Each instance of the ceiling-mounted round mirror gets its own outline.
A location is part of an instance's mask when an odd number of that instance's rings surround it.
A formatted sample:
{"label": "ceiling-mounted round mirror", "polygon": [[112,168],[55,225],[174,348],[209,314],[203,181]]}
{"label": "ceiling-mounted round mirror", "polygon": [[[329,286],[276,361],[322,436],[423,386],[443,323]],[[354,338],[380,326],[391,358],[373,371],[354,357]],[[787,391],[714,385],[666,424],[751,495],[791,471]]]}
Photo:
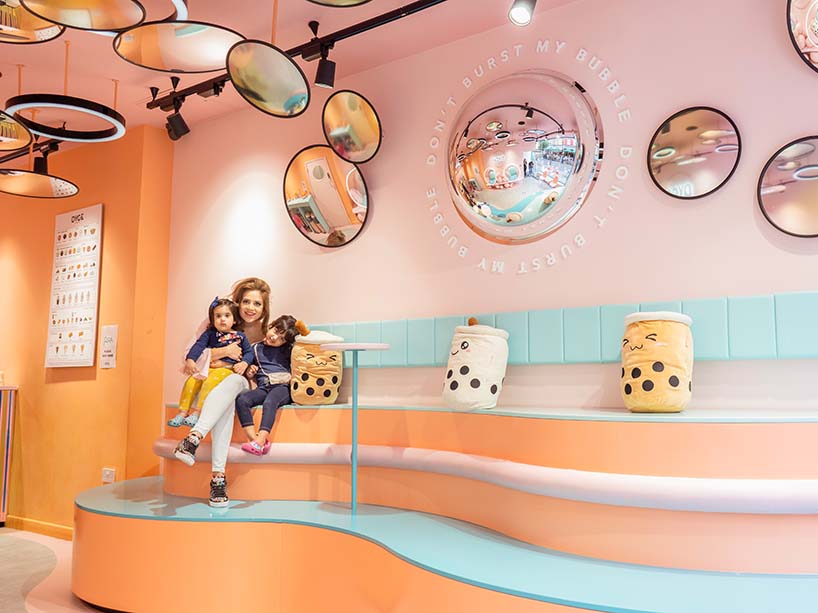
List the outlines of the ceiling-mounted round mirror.
{"label": "ceiling-mounted round mirror", "polygon": [[308,0],[308,1],[318,5],[334,7],[352,7],[357,6],[368,3],[371,0]]}
{"label": "ceiling-mounted round mirror", "polygon": [[649,173],[655,184],[667,194],[680,199],[696,199],[714,192],[727,182],[737,167],[741,151],[741,140],[736,126],[730,118],[720,111],[709,107],[692,107],[675,113],[658,128],[654,134],[647,152],[647,161]]}
{"label": "ceiling-mounted round mirror", "polygon": [[56,38],[66,31],[64,27],[45,20],[33,14],[20,4],[20,0],[5,0],[4,5],[0,5],[0,43],[19,44],[30,44],[47,42]]}
{"label": "ceiling-mounted round mirror", "polygon": [[369,161],[376,155],[382,140],[382,131],[379,118],[374,108],[366,98],[354,91],[342,90],[333,94],[326,102],[323,110],[322,121],[324,134],[328,143],[338,155],[349,162],[362,163]]}
{"label": "ceiling-mounted round mirror", "polygon": [[818,237],[818,136],[809,136],[792,142],[779,149],[769,160],[762,171],[758,184],[758,201],[762,212],[767,220],[778,229],[788,234],[799,237]]}
{"label": "ceiling-mounted round mirror", "polygon": [[314,145],[303,149],[294,156],[287,167],[284,182],[284,198],[287,212],[296,228],[309,240],[324,247],[338,247],[349,243],[359,234],[366,220],[369,208],[367,188],[363,176],[355,165],[340,158],[327,145]]}
{"label": "ceiling-mounted round mirror", "polygon": [[0,110],[0,151],[9,151],[18,150],[29,146],[33,138],[29,130],[10,115]]}
{"label": "ceiling-mounted round mirror", "polygon": [[233,85],[241,96],[256,108],[268,114],[285,118],[298,116],[306,110],[310,101],[310,90],[308,80],[299,66],[283,51],[271,44],[256,40],[243,40],[233,45],[227,55],[227,70]]}
{"label": "ceiling-mounted round mirror", "polygon": [[26,197],[39,198],[60,198],[74,196],[80,191],[75,184],[58,177],[26,170],[8,169],[0,169],[0,192]]}
{"label": "ceiling-mounted round mirror", "polygon": [[812,69],[818,71],[818,0],[788,0],[787,7],[787,14],[788,30],[791,41],[802,60]]}
{"label": "ceiling-mounted round mirror", "polygon": [[188,21],[163,21],[146,23],[119,33],[113,41],[114,50],[121,57],[132,64],[158,71],[177,73],[199,73],[223,70],[225,66],[225,57],[232,46],[245,38],[241,34],[229,29],[204,22]]}
{"label": "ceiling-mounted round mirror", "polygon": [[520,244],[537,240],[559,229],[578,211],[587,198],[599,169],[602,134],[593,102],[579,89],[574,81],[556,73],[538,70],[518,73],[496,80],[475,93],[464,105],[454,123],[448,146],[448,171],[451,191],[457,212],[470,228],[487,239],[504,244]]}
{"label": "ceiling-mounted round mirror", "polygon": [[143,22],[146,14],[145,10],[141,3],[135,0],[21,0],[23,6],[36,15],[50,22],[72,28],[84,30],[97,30],[106,31],[121,30],[135,26]]}

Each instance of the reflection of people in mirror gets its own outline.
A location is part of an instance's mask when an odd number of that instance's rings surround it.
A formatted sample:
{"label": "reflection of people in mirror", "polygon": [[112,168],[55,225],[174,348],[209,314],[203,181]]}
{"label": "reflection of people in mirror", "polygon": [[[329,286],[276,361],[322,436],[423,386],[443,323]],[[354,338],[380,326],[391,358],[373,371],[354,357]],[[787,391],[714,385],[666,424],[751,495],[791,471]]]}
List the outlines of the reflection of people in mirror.
{"label": "reflection of people in mirror", "polygon": [[328,236],[326,240],[327,247],[335,247],[340,246],[346,243],[347,239],[346,235],[342,231],[338,230],[333,230]]}

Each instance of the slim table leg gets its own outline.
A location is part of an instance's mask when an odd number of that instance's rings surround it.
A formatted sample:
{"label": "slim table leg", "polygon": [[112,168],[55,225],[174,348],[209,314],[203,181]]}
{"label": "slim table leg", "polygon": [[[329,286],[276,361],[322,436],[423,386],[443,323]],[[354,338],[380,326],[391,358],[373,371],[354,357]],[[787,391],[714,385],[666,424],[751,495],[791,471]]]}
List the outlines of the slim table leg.
{"label": "slim table leg", "polygon": [[357,493],[358,443],[358,351],[353,349],[353,378],[352,401],[352,430],[351,485],[351,506],[353,517],[357,512]]}
{"label": "slim table leg", "polygon": [[0,522],[5,522],[7,513],[10,472],[10,465],[13,419],[14,402],[15,390],[7,390],[5,391],[0,391],[0,415],[3,415],[3,406],[5,403],[5,424],[0,424],[5,431],[5,435],[1,437],[4,441],[4,446],[3,453],[4,457],[3,468],[3,473],[0,477]]}

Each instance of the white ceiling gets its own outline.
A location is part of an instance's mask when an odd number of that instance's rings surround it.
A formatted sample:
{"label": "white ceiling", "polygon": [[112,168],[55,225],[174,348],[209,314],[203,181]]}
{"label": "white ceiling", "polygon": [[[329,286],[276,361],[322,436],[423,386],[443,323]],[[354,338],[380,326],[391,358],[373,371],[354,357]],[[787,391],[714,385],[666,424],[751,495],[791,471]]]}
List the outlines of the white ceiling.
{"label": "white ceiling", "polygon": [[[70,41],[68,94],[91,99],[113,107],[114,78],[119,81],[117,110],[126,117],[129,127],[143,124],[164,125],[165,113],[144,108],[150,97],[148,87],[157,86],[164,92],[170,89],[169,75],[128,64],[113,52],[111,38],[89,32],[70,29],[60,37],[48,43],[31,45],[0,44],[0,103],[18,93],[17,64],[22,64],[22,93],[63,93],[66,40]],[[511,0],[447,0],[441,4],[338,43],[330,56],[337,63],[336,82],[343,83],[343,77],[462,38],[506,24]],[[317,19],[321,25],[318,35],[325,35],[409,4],[409,0],[374,0],[358,7],[344,8],[325,7],[303,0],[280,0],[276,44],[285,50],[308,41],[312,36],[306,22]],[[239,31],[248,38],[270,41],[273,0],[240,0],[233,2],[210,0],[189,0],[190,19],[215,23]],[[191,124],[247,106],[229,84],[220,97],[206,99],[195,97],[185,104],[185,120]],[[150,0],[144,3],[149,11],[171,13],[170,0]],[[574,0],[538,0],[537,13],[568,3]],[[181,75],[180,88],[194,84],[214,74]],[[298,60],[311,80],[317,65]]]}

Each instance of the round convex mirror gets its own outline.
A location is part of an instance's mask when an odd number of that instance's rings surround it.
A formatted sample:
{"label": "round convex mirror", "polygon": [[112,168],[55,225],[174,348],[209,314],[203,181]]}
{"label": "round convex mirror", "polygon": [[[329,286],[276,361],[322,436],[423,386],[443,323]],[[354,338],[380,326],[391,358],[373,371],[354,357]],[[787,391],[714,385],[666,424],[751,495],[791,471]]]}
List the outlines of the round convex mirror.
{"label": "round convex mirror", "polygon": [[324,134],[328,143],[342,159],[355,163],[365,163],[376,155],[382,141],[382,132],[379,118],[375,110],[366,98],[353,91],[343,90],[333,94],[325,103],[322,120]]}
{"label": "round convex mirror", "polygon": [[0,111],[0,151],[12,151],[21,149],[29,146],[33,137],[29,130],[12,116]]}
{"label": "round convex mirror", "polygon": [[20,0],[4,0],[0,7],[0,43],[17,44],[33,44],[47,42],[56,38],[65,31],[65,27],[53,23],[35,15],[20,4]]}
{"label": "round convex mirror", "polygon": [[574,81],[555,73],[538,70],[517,73],[496,80],[477,92],[466,102],[454,123],[448,146],[448,165],[449,185],[457,213],[473,231],[489,240],[504,244],[523,244],[537,240],[559,229],[575,215],[587,198],[601,163],[601,127],[597,122],[596,108]]}
{"label": "round convex mirror", "polygon": [[314,145],[303,149],[294,156],[287,167],[284,180],[284,198],[290,220],[304,236],[316,244],[326,247],[339,247],[349,243],[357,236],[363,227],[368,213],[368,197],[366,184],[361,173],[355,165],[340,158],[327,145]]}
{"label": "round convex mirror", "polygon": [[735,124],[723,112],[707,107],[692,107],[678,112],[669,118],[656,130],[647,153],[647,161],[649,173],[655,184],[667,194],[680,199],[696,199],[707,195],[717,190],[727,182],[737,167],[741,150],[741,140]]}
{"label": "round convex mirror", "polygon": [[135,0],[20,0],[23,6],[30,12],[43,19],[59,25],[82,30],[102,31],[121,30],[138,25],[144,21],[146,13],[141,3]]}
{"label": "round convex mirror", "polygon": [[233,45],[227,55],[227,69],[232,83],[241,96],[256,108],[268,114],[283,118],[296,117],[305,111],[310,101],[310,88],[306,77],[302,70],[287,54],[271,44],[256,40],[246,40]]}
{"label": "round convex mirror", "polygon": [[80,191],[75,184],[58,177],[25,170],[5,169],[0,169],[0,192],[19,196],[35,198],[60,198],[74,196]]}
{"label": "round convex mirror", "polygon": [[787,13],[788,29],[791,41],[802,60],[812,69],[818,71],[818,2],[814,0],[788,0]]}
{"label": "round convex mirror", "polygon": [[799,237],[818,237],[818,136],[810,136],[792,142],[779,149],[766,164],[761,174],[758,185],[758,200],[762,213],[773,226],[785,233]]}
{"label": "round convex mirror", "polygon": [[370,2],[370,0],[308,0],[313,3],[324,6],[337,7],[352,7],[361,5]]}

